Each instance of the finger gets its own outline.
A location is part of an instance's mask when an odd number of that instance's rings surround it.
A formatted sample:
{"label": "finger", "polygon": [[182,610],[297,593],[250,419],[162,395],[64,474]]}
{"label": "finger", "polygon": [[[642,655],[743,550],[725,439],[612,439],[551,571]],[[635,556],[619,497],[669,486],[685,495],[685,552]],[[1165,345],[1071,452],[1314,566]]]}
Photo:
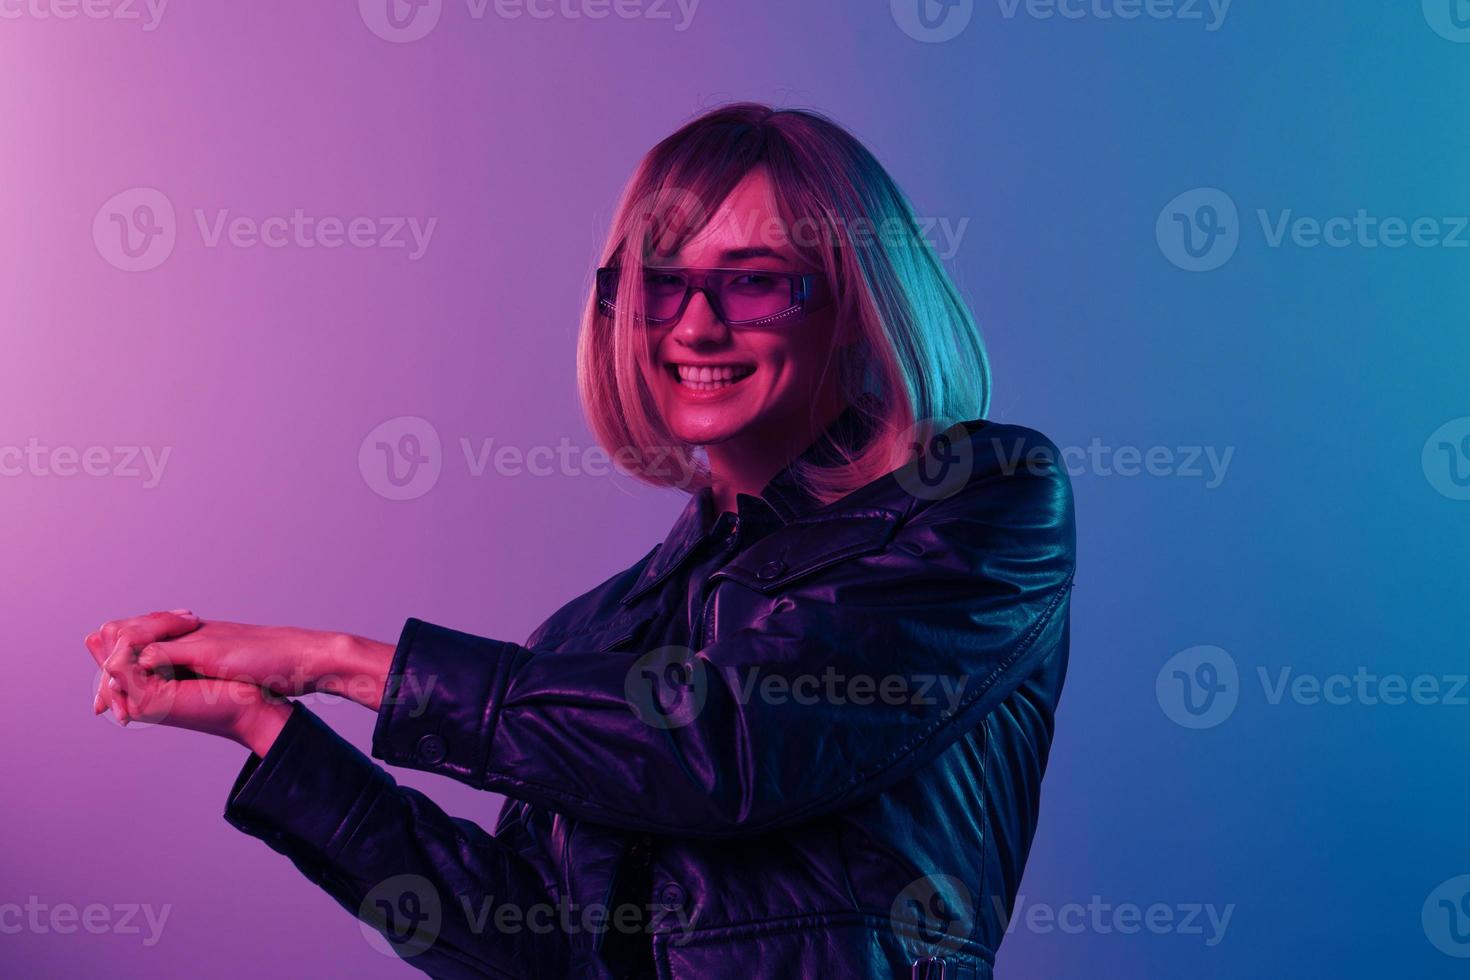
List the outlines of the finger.
{"label": "finger", "polygon": [[99,667],[103,664],[111,647],[106,645],[100,628],[84,637],[84,644],[89,652],[93,657]]}
{"label": "finger", "polygon": [[156,640],[166,639],[185,634],[198,628],[200,621],[193,613],[187,610],[173,610],[164,612],[154,612],[130,621],[128,631],[134,639],[135,645],[141,646]]}
{"label": "finger", "polygon": [[128,723],[128,718],[121,687],[116,679],[110,677],[107,682],[109,690],[109,702],[117,722],[125,727]]}
{"label": "finger", "polygon": [[156,676],[148,679],[144,688],[129,688],[127,709],[132,721],[208,732],[228,737],[241,714],[269,698],[261,689],[249,684],[211,679],[178,681],[162,679]]}
{"label": "finger", "polygon": [[160,642],[152,642],[138,649],[135,661],[137,667],[152,673],[158,673],[173,679],[183,679],[215,676],[219,673],[218,652],[213,644],[204,641],[202,634],[197,643],[190,637],[179,637]]}
{"label": "finger", "polygon": [[116,644],[103,665],[104,672],[107,676],[108,697],[116,719],[126,726],[129,714],[126,702],[128,688],[136,681],[134,677],[136,650],[129,641],[127,630],[120,630]]}
{"label": "finger", "polygon": [[102,632],[100,628],[84,638],[84,644],[101,670],[98,677],[98,685],[93,704],[94,715],[100,714],[107,710],[110,703],[109,693],[107,687],[108,674],[105,668],[105,664],[109,655],[109,648],[104,645]]}
{"label": "finger", "polygon": [[119,636],[114,642],[102,664],[103,670],[112,675],[121,674],[126,668],[136,655],[135,649],[125,636]]}
{"label": "finger", "polygon": [[115,645],[119,636],[125,634],[132,636],[138,646],[156,639],[163,639],[184,634],[198,628],[200,621],[192,611],[185,609],[177,609],[164,612],[160,611],[138,616],[108,621],[97,629],[101,644],[109,650]]}
{"label": "finger", "polygon": [[123,724],[124,714],[121,699],[122,686],[120,676],[124,669],[124,662],[131,649],[124,643],[116,643],[102,663],[104,696],[117,721]]}
{"label": "finger", "polygon": [[[198,628],[200,622],[191,610],[176,609],[165,612],[155,612],[127,619],[110,621],[88,636],[84,642],[105,673],[120,670],[120,661],[111,659],[118,654],[120,645],[135,649],[154,641],[182,635]],[[115,698],[103,685],[99,685],[99,694],[94,700],[94,713],[101,713]]]}

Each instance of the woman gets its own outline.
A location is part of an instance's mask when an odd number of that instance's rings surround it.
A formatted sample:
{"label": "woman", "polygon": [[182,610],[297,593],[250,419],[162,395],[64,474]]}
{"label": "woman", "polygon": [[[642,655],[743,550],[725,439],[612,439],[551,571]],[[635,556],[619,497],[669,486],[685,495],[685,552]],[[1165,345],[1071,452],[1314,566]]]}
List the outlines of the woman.
{"label": "woman", "polygon": [[[108,623],[86,641],[107,675],[95,709],[225,735],[252,749],[227,798],[226,820],[290,858],[309,878],[389,939],[405,960],[438,977],[989,977],[1036,824],[1038,797],[1067,659],[1074,539],[1071,491],[1053,444],[1033,430],[985,421],[989,368],[973,321],[889,175],[854,138],[820,114],[739,103],[708,111],[651,149],[620,203],[581,328],[578,373],[581,397],[598,439],[645,481],[666,486],[693,472],[690,500],[665,540],[636,563],[558,610],[521,645],[409,619],[395,645],[350,635],[199,620],[183,610]],[[388,763],[438,773],[508,798],[491,835],[402,786],[289,695],[336,692],[377,711],[371,755]]]}

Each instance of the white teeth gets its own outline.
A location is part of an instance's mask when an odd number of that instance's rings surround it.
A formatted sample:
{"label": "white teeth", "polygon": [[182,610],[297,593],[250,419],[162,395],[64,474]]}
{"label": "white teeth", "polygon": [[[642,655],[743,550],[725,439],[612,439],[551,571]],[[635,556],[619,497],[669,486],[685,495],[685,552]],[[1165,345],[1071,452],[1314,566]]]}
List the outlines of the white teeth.
{"label": "white teeth", "polygon": [[753,367],[728,365],[716,366],[697,366],[680,364],[675,366],[681,384],[697,390],[707,390],[725,386],[743,378],[753,372]]}

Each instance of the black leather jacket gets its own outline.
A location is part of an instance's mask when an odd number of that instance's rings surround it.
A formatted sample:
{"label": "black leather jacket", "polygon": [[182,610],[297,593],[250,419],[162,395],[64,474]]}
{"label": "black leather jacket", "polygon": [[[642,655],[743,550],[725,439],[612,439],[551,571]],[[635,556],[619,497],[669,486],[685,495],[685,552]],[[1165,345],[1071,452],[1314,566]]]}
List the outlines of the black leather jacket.
{"label": "black leather jacket", "polygon": [[757,498],[741,498],[741,518],[759,517],[760,530],[703,564],[694,593],[681,573],[725,527],[712,527],[708,490],[695,494],[665,541],[635,564],[562,607],[520,645],[408,619],[398,644],[372,740],[372,755],[390,764],[435,772],[508,798],[491,835],[396,781],[299,703],[267,756],[248,758],[229,794],[225,818],[288,857],[313,881],[391,941],[400,957],[437,977],[738,978],[989,978],[1036,826],[1039,793],[1066,667],[1075,546],[1071,487],[1053,443],[1021,426],[965,422],[944,482],[915,464],[821,507],[782,474]]}

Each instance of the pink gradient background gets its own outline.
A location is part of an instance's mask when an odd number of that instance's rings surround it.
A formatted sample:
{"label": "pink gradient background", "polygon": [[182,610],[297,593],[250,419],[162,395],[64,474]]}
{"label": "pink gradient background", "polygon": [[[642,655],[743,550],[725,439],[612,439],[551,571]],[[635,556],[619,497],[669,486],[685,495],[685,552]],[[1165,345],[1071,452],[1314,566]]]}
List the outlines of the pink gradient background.
{"label": "pink gradient background", "polygon": [[[1457,117],[1466,52],[1432,34],[1417,12],[1239,6],[1219,33],[1179,23],[1006,20],[984,3],[961,38],[926,45],[900,31],[887,3],[702,1],[685,31],[677,19],[473,18],[455,1],[423,40],[394,45],[371,33],[353,2],[170,3],[156,31],[123,20],[0,18],[0,445],[168,447],[164,478],[0,476],[0,612],[9,628],[0,709],[0,902],[169,904],[161,942],[125,934],[0,933],[0,975],[412,976],[285,860],[224,823],[220,811],[245,750],[189,732],[121,729],[89,712],[95,669],[80,641],[104,619],[180,605],[211,618],[348,630],[393,641],[406,615],[517,641],[564,601],[637,559],[662,537],[684,498],[606,476],[471,476],[459,443],[590,448],[572,377],[576,323],[618,191],[646,148],[708,105],[744,97],[826,111],[870,145],[925,215],[968,225],[949,266],[985,328],[997,379],[992,416],[1037,427],[1061,443],[1237,446],[1231,477],[1214,491],[1187,480],[1077,477],[1081,569],[1074,601],[1074,657],[1036,847],[1022,888],[1029,901],[1238,902],[1228,942],[1206,949],[1197,937],[1016,932],[1001,950],[1002,976],[1239,976],[1388,967],[1436,977],[1458,965],[1423,942],[1418,903],[1437,881],[1468,870],[1460,806],[1390,806],[1440,784],[1452,760],[1420,748],[1464,744],[1442,712],[1394,715],[1397,743],[1360,745],[1383,716],[1248,710],[1214,733],[1182,732],[1154,703],[1155,672],[1176,649],[1220,642],[1244,663],[1393,664],[1415,671],[1462,659],[1463,553],[1443,531],[1454,503],[1434,494],[1419,471],[1420,445],[1443,420],[1464,413],[1464,295],[1436,304],[1422,290],[1464,281],[1456,255],[1272,254],[1249,242],[1223,271],[1190,277],[1164,261],[1153,239],[1158,209],[1185,188],[1218,183],[1247,204],[1465,214],[1463,151],[1427,168],[1392,147]],[[194,209],[244,216],[436,217],[429,250],[205,247]],[[104,201],[138,186],[161,190],[177,211],[177,245],[157,269],[125,273],[100,254],[91,229]],[[382,421],[427,418],[442,439],[441,477],[422,497],[387,500],[359,465],[361,441]],[[457,815],[491,823],[500,800],[424,774],[392,772]],[[1362,847],[1359,820],[1387,839],[1424,841],[1380,879],[1330,857]],[[365,749],[374,717],[359,707],[313,699],[312,708]],[[1419,344],[1385,350],[1378,328],[1412,300]],[[1359,784],[1361,759],[1393,748],[1400,787]],[[1353,98],[1325,82],[1364,50],[1379,56]],[[1356,125],[1378,135],[1350,164],[1324,149]],[[1406,651],[1392,599],[1415,605],[1424,631]],[[1280,461],[1305,454],[1334,466],[1293,471],[1307,493],[1283,484]],[[1399,557],[1379,567],[1355,550],[1372,546]],[[1284,799],[1302,816],[1267,822]]]}

